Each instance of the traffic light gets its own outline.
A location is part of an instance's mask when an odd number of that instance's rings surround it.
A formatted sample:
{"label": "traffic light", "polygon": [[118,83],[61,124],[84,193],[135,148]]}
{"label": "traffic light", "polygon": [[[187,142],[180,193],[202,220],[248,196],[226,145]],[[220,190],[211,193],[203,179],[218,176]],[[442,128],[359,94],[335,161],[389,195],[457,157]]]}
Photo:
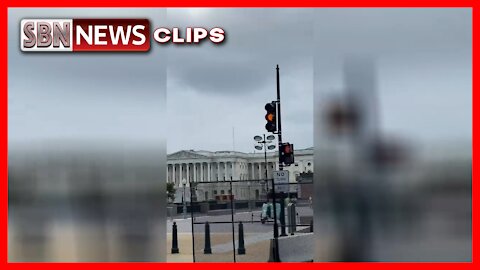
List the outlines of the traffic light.
{"label": "traffic light", "polygon": [[265,118],[267,121],[265,127],[268,132],[275,132],[277,131],[276,116],[276,106],[275,102],[270,102],[272,103],[267,103],[265,106],[266,113]]}
{"label": "traffic light", "polygon": [[294,163],[294,148],[293,144],[288,143],[284,143],[280,146],[281,158],[281,162],[282,162],[287,166]]}

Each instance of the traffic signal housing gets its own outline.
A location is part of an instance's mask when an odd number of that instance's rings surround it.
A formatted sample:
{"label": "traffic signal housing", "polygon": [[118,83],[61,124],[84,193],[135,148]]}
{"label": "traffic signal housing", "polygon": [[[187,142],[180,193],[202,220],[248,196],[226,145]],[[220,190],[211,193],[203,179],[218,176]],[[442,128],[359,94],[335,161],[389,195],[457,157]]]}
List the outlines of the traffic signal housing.
{"label": "traffic signal housing", "polygon": [[280,147],[281,161],[282,163],[283,161],[284,165],[288,166],[294,163],[294,148],[293,144],[287,143],[283,143]]}
{"label": "traffic signal housing", "polygon": [[275,102],[270,102],[272,103],[267,103],[265,106],[266,113],[265,118],[267,121],[265,127],[268,132],[272,132],[272,133],[277,131],[277,125],[276,120],[277,116],[276,115],[277,113],[276,106]]}

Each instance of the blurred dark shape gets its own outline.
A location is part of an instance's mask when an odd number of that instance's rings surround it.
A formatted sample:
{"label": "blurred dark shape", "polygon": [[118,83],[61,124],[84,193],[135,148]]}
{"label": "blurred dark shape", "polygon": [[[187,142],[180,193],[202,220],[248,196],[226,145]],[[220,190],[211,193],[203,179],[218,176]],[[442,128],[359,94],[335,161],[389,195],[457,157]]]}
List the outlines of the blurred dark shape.
{"label": "blurred dark shape", "polygon": [[327,126],[326,128],[331,131],[332,135],[336,135],[350,133],[354,132],[357,128],[360,123],[359,114],[355,106],[352,102],[346,103],[346,104],[338,100],[339,101],[332,101],[327,109],[325,114]]}
{"label": "blurred dark shape", "polygon": [[59,261],[103,262],[116,261],[165,261],[166,226],[165,222],[166,218],[165,170],[162,164],[164,149],[149,148],[136,146],[128,147],[91,145],[87,147],[58,145],[54,148],[48,145],[40,147],[12,147],[9,153],[9,261],[31,261],[40,262]]}
{"label": "blurred dark shape", "polygon": [[[345,92],[317,101],[318,107],[316,118],[315,139],[315,234],[317,241],[317,261],[467,261],[471,259],[471,151],[460,144],[434,146],[428,149],[411,138],[385,135],[381,128],[373,59],[361,57],[347,58],[344,68]],[[447,150],[437,153],[442,148]]]}
{"label": "blurred dark shape", "polygon": [[380,169],[390,165],[390,166],[397,165],[406,160],[407,154],[406,147],[399,142],[393,140],[387,141],[382,141],[381,139],[377,139],[372,142],[370,148],[370,155],[371,163]]}

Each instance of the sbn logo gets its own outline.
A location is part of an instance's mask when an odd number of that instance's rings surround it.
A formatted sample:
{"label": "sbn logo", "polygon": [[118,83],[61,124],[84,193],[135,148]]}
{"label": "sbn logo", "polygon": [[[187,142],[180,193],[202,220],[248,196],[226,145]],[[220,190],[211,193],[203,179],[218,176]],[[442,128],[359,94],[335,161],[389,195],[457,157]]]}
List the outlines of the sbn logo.
{"label": "sbn logo", "polygon": [[59,52],[86,51],[148,51],[150,47],[149,35],[150,31],[149,21],[146,19],[25,19],[21,21],[21,42],[20,46],[22,51],[55,51]]}

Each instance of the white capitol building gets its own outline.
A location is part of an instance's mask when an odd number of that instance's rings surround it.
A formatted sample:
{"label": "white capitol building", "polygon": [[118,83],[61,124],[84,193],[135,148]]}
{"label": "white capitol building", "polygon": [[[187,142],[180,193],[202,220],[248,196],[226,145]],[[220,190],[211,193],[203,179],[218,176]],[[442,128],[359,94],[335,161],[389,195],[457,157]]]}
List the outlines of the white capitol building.
{"label": "white capitol building", "polygon": [[[265,160],[263,152],[251,153],[246,153],[234,151],[215,151],[217,152],[205,151],[183,150],[167,155],[167,182],[174,183],[177,190],[175,202],[180,202],[182,199],[183,185],[182,180],[185,179],[187,188],[190,182],[194,183],[203,182],[214,182],[228,180],[256,180],[265,179]],[[289,181],[292,183],[296,182],[296,178],[300,173],[313,172],[313,148],[295,150],[295,163],[283,169],[288,170],[290,176]],[[210,184],[196,184],[196,196],[198,201],[214,200],[217,196],[226,195],[230,192],[228,183],[214,183]],[[259,199],[264,192],[260,184],[254,182],[249,185],[238,183],[234,183],[233,193],[236,199],[244,199],[251,198]],[[273,171],[278,170],[278,151],[267,153],[267,175],[268,179],[273,178]]]}

